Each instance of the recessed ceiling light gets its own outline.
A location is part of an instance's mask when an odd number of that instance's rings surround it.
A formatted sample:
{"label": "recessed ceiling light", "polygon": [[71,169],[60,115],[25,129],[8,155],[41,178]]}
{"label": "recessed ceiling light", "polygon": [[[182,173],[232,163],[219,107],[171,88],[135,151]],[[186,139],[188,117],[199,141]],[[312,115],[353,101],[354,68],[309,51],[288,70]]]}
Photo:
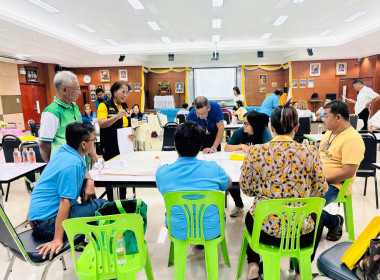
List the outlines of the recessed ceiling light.
{"label": "recessed ceiling light", "polygon": [[219,42],[220,38],[220,35],[213,35],[212,38],[212,42]]}
{"label": "recessed ceiling light", "polygon": [[223,5],[223,0],[212,0],[212,7],[222,7]]}
{"label": "recessed ceiling light", "polygon": [[366,14],[368,12],[364,11],[359,11],[361,12],[358,12],[352,15],[344,20],[342,21],[345,22],[350,22]]}
{"label": "recessed ceiling light", "polygon": [[83,23],[79,23],[75,24],[75,25],[91,33],[95,33],[96,31],[85,24]]}
{"label": "recessed ceiling light", "polygon": [[158,24],[154,21],[148,21],[147,23],[154,31],[158,31],[161,30],[161,29]]}
{"label": "recessed ceiling light", "polygon": [[221,28],[222,23],[222,19],[212,19],[212,28]]}
{"label": "recessed ceiling light", "polygon": [[104,39],[105,41],[111,45],[116,46],[117,46],[119,45],[120,44],[115,41],[111,39]]}
{"label": "recessed ceiling light", "polygon": [[317,37],[324,37],[331,33],[332,32],[334,31],[332,30],[326,30],[317,35]]}
{"label": "recessed ceiling light", "polygon": [[4,31],[6,29],[0,28],[0,31]]}
{"label": "recessed ceiling light", "polygon": [[138,0],[127,0],[131,6],[135,9],[145,9],[141,2]]}
{"label": "recessed ceiling light", "polygon": [[306,0],[293,0],[293,3],[296,4],[302,3]]}
{"label": "recessed ceiling light", "polygon": [[289,16],[290,15],[283,15],[281,16],[275,21],[273,25],[275,26],[279,26],[283,24]]}
{"label": "recessed ceiling light", "polygon": [[273,33],[264,33],[262,37],[261,36],[261,40],[265,40],[270,38],[272,34]]}
{"label": "recessed ceiling light", "polygon": [[165,43],[169,43],[167,44],[171,43],[172,43],[172,42],[169,37],[161,37],[161,40]]}
{"label": "recessed ceiling light", "polygon": [[62,12],[61,11],[42,1],[38,0],[27,0],[30,2],[44,9],[49,12],[56,13]]}

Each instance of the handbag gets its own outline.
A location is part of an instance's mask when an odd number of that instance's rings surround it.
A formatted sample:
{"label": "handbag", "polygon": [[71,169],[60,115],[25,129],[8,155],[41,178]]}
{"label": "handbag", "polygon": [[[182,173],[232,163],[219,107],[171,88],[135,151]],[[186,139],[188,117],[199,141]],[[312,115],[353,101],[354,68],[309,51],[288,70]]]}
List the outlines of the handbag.
{"label": "handbag", "polygon": [[370,244],[365,253],[362,260],[358,263],[356,271],[356,275],[362,280],[375,280],[380,279],[380,234],[377,238],[370,240]]}
{"label": "handbag", "polygon": [[[141,215],[143,219],[144,227],[144,235],[147,227],[147,205],[140,199],[133,199],[131,200],[118,200],[105,203],[104,205],[95,212],[95,216],[103,216],[119,214],[135,213]],[[124,241],[125,242],[126,254],[132,254],[138,252],[137,241],[134,232],[128,230],[123,233]],[[100,221],[100,225],[110,224],[110,221]]]}

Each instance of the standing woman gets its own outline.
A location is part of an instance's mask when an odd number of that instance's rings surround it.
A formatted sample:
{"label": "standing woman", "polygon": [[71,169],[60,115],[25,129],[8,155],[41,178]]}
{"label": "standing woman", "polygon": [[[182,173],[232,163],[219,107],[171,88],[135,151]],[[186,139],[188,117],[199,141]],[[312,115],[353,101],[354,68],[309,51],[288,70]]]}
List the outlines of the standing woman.
{"label": "standing woman", "polygon": [[[233,89],[234,99],[234,104],[236,104],[237,101],[242,101],[240,102],[244,103],[244,97],[245,96],[241,95],[240,90],[238,87],[234,87]],[[233,113],[238,109],[235,105],[233,108]]]}
{"label": "standing woman", "polygon": [[84,113],[82,115],[82,121],[91,125],[94,126],[93,118],[97,118],[97,116],[95,112],[92,112],[92,110],[90,104],[85,104],[84,107]]}
{"label": "standing woman", "polygon": [[136,119],[138,121],[147,122],[147,118],[146,115],[140,112],[140,108],[138,104],[134,104],[131,111],[132,112],[131,117],[131,119]]}

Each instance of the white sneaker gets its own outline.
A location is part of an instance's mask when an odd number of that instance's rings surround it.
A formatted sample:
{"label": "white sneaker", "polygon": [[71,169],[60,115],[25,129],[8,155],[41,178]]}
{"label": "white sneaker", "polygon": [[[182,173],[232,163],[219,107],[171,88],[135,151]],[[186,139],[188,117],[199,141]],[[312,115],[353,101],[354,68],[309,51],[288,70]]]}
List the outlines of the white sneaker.
{"label": "white sneaker", "polygon": [[231,210],[230,217],[236,217],[240,215],[240,212],[241,214],[244,210],[244,208],[238,207],[236,205],[232,211]]}

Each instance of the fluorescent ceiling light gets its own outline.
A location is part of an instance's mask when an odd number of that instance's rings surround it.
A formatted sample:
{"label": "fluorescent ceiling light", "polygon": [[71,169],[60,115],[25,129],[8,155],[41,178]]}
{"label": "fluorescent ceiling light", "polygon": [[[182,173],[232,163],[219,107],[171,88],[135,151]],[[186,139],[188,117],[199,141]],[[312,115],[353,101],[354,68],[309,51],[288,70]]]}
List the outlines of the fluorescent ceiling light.
{"label": "fluorescent ceiling light", "polygon": [[135,9],[145,9],[141,2],[138,0],[127,0],[131,6]]}
{"label": "fluorescent ceiling light", "polygon": [[324,37],[331,33],[332,32],[334,31],[332,30],[326,30],[317,35],[317,37]]}
{"label": "fluorescent ceiling light", "polygon": [[289,16],[290,15],[283,15],[281,16],[275,21],[273,25],[275,26],[279,26],[282,25]]}
{"label": "fluorescent ceiling light", "polygon": [[86,31],[90,32],[91,33],[95,33],[96,31],[83,23],[79,23],[75,24],[75,25],[85,30]]}
{"label": "fluorescent ceiling light", "polygon": [[155,21],[148,21],[147,23],[154,31],[158,31],[161,30],[161,29]]}
{"label": "fluorescent ceiling light", "polygon": [[264,33],[262,37],[261,36],[261,40],[265,40],[270,38],[272,34],[273,33]]}
{"label": "fluorescent ceiling light", "polygon": [[169,43],[167,44],[171,43],[172,43],[172,42],[169,37],[161,37],[161,40],[165,43]]}
{"label": "fluorescent ceiling light", "polygon": [[223,19],[212,19],[212,28],[221,28],[222,20]]}
{"label": "fluorescent ceiling light", "polygon": [[61,11],[42,1],[38,0],[27,0],[30,2],[44,9],[49,12],[53,13],[57,13],[61,12]]}
{"label": "fluorescent ceiling light", "polygon": [[342,21],[345,22],[350,22],[366,14],[368,12],[364,11],[359,11],[361,12],[358,12],[352,15],[344,20]]}
{"label": "fluorescent ceiling light", "polygon": [[293,0],[293,3],[296,4],[302,3],[306,0]]}
{"label": "fluorescent ceiling light", "polygon": [[6,29],[0,28],[0,31],[4,31]]}
{"label": "fluorescent ceiling light", "polygon": [[219,42],[220,38],[220,35],[213,35],[212,38],[212,42]]}
{"label": "fluorescent ceiling light", "polygon": [[104,39],[105,41],[111,45],[116,46],[117,46],[119,45],[120,44],[115,41],[111,39]]}
{"label": "fluorescent ceiling light", "polygon": [[223,0],[212,0],[212,7],[222,7],[223,5]]}

